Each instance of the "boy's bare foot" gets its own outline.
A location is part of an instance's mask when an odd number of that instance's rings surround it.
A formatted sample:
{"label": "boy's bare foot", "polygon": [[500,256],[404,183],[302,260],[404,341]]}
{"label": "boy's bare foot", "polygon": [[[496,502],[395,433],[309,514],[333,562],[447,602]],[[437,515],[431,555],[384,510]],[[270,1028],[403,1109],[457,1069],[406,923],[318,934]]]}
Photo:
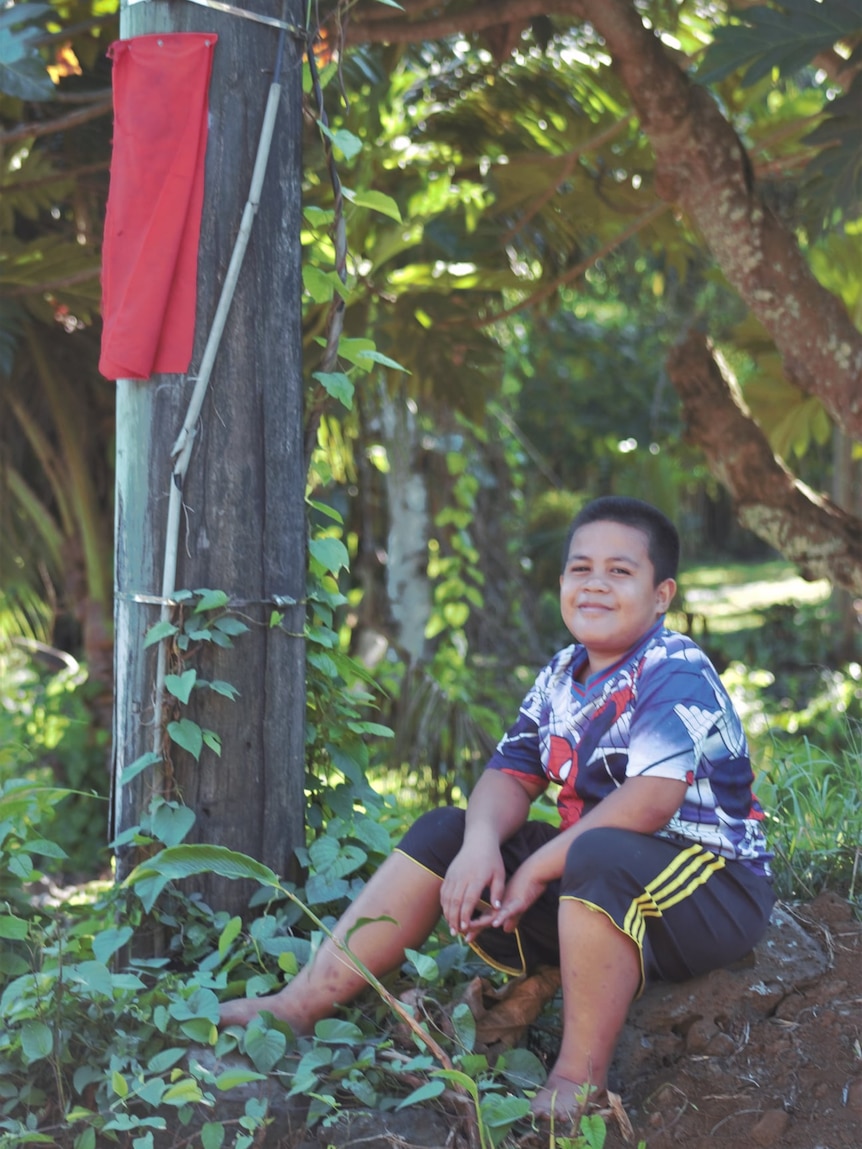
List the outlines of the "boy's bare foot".
{"label": "boy's bare foot", "polygon": [[286,1022],[297,1036],[307,1031],[294,1012],[288,1008],[285,998],[280,994],[273,995],[257,998],[239,998],[222,1004],[219,1011],[220,1017],[219,1024],[223,1026],[236,1025],[245,1026],[262,1012],[269,1012],[278,1020]]}
{"label": "boy's bare foot", "polygon": [[536,1094],[531,1103],[531,1114],[542,1121],[553,1121],[572,1122],[576,1121],[585,1113],[603,1106],[606,1101],[606,1094],[587,1084],[570,1080],[552,1071],[541,1089]]}

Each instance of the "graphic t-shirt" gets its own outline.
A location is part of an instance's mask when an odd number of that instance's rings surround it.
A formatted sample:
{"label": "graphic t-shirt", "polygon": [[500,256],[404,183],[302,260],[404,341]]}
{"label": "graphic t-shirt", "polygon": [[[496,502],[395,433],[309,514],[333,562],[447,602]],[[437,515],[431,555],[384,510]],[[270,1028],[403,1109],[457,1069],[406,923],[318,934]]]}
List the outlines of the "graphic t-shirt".
{"label": "graphic t-shirt", "polygon": [[757,873],[768,874],[770,856],[762,829],[763,812],[752,791],[753,773],[741,721],[713,665],[696,643],[658,623],[633,650],[612,666],[581,684],[576,677],[587,661],[586,649],[577,643],[562,650],[543,668],[520,708],[519,717],[500,742],[487,766],[523,778],[534,791],[536,783],[561,785],[557,804],[564,830],[630,777],[647,776],[685,780],[688,786],[681,807],[658,835],[673,840],[698,842],[714,853],[744,862]]}

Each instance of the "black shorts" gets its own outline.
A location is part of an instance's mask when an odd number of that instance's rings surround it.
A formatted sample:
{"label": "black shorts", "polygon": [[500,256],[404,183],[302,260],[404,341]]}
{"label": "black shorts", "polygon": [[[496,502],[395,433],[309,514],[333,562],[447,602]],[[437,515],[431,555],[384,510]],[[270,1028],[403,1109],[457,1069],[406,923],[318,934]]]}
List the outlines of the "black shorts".
{"label": "black shorts", "polygon": [[[681,981],[730,964],[748,954],[765,932],[774,900],[771,883],[741,862],[723,858],[695,843],[675,843],[659,837],[616,828],[595,828],[575,839],[568,853],[564,872],[523,915],[512,934],[491,927],[483,931],[472,946],[490,965],[513,975],[528,973],[543,965],[560,965],[557,919],[560,900],[574,899],[607,916],[639,949],[642,973],[641,987],[655,981]],[[445,806],[420,816],[401,841],[397,849],[442,879],[463,842],[464,810]],[[524,860],[560,831],[547,823],[529,821],[501,847],[506,874],[511,875]]]}

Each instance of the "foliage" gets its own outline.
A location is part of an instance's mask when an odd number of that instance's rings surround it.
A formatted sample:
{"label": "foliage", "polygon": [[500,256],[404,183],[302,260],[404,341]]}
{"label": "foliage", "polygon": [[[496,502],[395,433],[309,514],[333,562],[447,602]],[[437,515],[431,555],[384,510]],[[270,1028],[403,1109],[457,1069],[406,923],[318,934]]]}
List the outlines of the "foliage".
{"label": "foliage", "polygon": [[[48,672],[22,647],[0,647],[0,786],[16,780],[42,788],[40,793],[68,793],[62,817],[51,830],[59,851],[46,857],[46,869],[75,874],[92,874],[105,864],[104,847],[106,840],[106,734],[94,728],[86,703],[88,685],[85,669],[70,657],[62,669]],[[51,808],[41,811],[47,821]],[[97,794],[103,801],[91,800]]]}

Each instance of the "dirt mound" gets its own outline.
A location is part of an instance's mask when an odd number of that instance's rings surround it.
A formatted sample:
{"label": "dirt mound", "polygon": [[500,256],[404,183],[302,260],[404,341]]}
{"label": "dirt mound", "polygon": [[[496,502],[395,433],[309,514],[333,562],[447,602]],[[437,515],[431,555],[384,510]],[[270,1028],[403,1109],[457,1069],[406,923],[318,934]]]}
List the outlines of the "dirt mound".
{"label": "dirt mound", "polygon": [[[649,1149],[735,1149],[745,1146],[784,1149],[862,1149],[862,926],[846,901],[827,893],[806,906],[776,906],[768,934],[750,960],[681,985],[654,987],[633,1007],[613,1065],[611,1085],[619,1092],[634,1130],[634,1141],[627,1141],[612,1120],[604,1149],[629,1149],[643,1141]],[[317,1142],[310,1133],[300,1140],[301,1149],[362,1143],[363,1149],[469,1146],[456,1115],[429,1109],[347,1117]],[[549,1143],[526,1128],[506,1141],[531,1148]]]}
{"label": "dirt mound", "polygon": [[[768,935],[748,963],[679,986],[655,988],[634,1006],[613,1071],[636,1134],[651,1149],[737,1149],[741,1146],[775,1146],[781,1149],[860,1149],[862,1145],[862,928],[846,901],[828,893],[802,907],[777,906]],[[626,1144],[617,1131],[610,1130],[606,1149]]]}
{"label": "dirt mound", "polygon": [[[621,1122],[610,1121],[605,1149],[632,1149],[643,1141],[649,1149],[767,1149],[862,1149],[862,926],[846,901],[827,893],[805,906],[776,906],[767,936],[746,962],[679,985],[653,987],[633,1007],[611,1072],[611,1087],[619,1093],[634,1137],[626,1141]],[[287,1149],[344,1149],[361,1143],[362,1149],[468,1149],[476,1143],[461,1112],[448,1111],[445,1099],[399,1112],[347,1112],[333,1127],[305,1130],[303,1099],[276,1097],[269,1091],[274,1120],[268,1131],[265,1145]],[[557,1009],[551,1004],[528,1031],[524,1014],[536,1017],[559,981],[549,976],[545,985],[537,983],[539,1002],[526,1005],[503,992],[499,1000],[470,1001],[484,1036],[525,1042],[551,1062],[555,1053]],[[504,1141],[528,1149],[547,1149],[549,1137],[533,1132],[526,1121]]]}

